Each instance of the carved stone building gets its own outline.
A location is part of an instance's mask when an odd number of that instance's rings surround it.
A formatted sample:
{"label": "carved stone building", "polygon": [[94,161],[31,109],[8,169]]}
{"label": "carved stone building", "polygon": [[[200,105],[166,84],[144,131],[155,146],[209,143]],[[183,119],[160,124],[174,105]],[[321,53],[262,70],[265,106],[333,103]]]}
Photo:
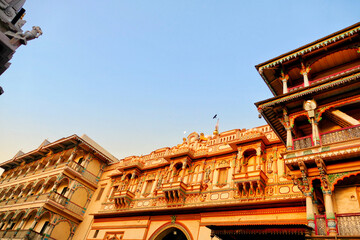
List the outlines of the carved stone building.
{"label": "carved stone building", "polygon": [[359,225],[360,219],[360,97],[360,22],[354,25],[256,66],[263,79],[275,96],[255,104],[269,125],[248,129],[237,129],[219,133],[216,128],[212,136],[207,136],[193,132],[177,146],[158,149],[147,155],[127,157],[119,161],[86,136],[80,137],[75,135],[50,143],[45,141],[38,149],[25,154],[20,152],[12,159],[0,165],[6,171],[1,175],[0,195],[0,239],[22,239],[155,240],[164,240],[257,239],[360,239]]}

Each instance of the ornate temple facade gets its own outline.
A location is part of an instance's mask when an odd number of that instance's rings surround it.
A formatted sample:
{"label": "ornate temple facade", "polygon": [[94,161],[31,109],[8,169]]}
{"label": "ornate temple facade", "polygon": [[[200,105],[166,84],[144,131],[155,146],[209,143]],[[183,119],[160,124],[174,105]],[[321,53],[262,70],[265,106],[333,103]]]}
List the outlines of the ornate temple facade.
{"label": "ornate temple facade", "polygon": [[19,152],[14,158],[0,165],[5,170],[0,179],[0,239],[121,240],[145,240],[277,239],[360,239],[360,97],[360,22],[354,25],[256,66],[261,76],[275,96],[255,104],[268,125],[247,129],[236,129],[219,133],[217,127],[211,136],[193,132],[175,146],[158,149],[147,155],[133,156],[118,160],[87,136],[79,137],[75,135],[52,142],[44,141],[40,147],[28,153]]}

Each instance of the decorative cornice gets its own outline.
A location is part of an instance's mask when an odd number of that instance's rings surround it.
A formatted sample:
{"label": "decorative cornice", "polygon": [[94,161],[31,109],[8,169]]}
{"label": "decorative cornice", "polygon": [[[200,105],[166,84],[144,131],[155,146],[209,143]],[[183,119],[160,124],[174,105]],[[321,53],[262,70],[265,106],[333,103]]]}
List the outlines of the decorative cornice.
{"label": "decorative cornice", "polygon": [[260,73],[265,69],[272,68],[270,67],[275,67],[276,65],[281,64],[294,58],[302,56],[307,53],[311,52],[311,51],[326,47],[329,44],[333,43],[350,36],[353,35],[360,30],[360,26],[358,26],[354,28],[342,33],[340,33],[336,35],[324,40],[302,49],[275,60],[269,63],[262,66],[258,69]]}

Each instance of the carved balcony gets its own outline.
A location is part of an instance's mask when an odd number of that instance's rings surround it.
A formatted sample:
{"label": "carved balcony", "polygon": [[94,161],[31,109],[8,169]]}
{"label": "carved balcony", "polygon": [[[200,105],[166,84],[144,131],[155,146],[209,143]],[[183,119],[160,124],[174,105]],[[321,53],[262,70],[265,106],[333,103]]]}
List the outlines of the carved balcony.
{"label": "carved balcony", "polygon": [[240,196],[244,195],[247,197],[253,196],[254,197],[257,195],[264,195],[265,188],[268,177],[266,175],[262,170],[255,170],[257,171],[253,171],[244,173],[238,173],[233,175],[233,180],[237,187],[239,192]]}
{"label": "carved balcony", "polygon": [[132,192],[128,190],[123,190],[114,193],[114,197],[115,206],[118,208],[125,208],[130,206],[130,204],[133,200],[135,196],[136,195]]}
{"label": "carved balcony", "polygon": [[178,182],[167,183],[163,183],[162,186],[162,191],[164,192],[165,198],[168,204],[172,205],[173,204],[183,204],[184,202],[186,192],[187,184],[186,184],[181,181],[176,181]]}

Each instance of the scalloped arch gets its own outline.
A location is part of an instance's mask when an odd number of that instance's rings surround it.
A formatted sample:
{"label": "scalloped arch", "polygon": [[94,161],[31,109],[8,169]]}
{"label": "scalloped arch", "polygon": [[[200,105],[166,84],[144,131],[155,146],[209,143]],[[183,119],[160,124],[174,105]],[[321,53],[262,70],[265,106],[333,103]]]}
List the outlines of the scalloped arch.
{"label": "scalloped arch", "polygon": [[174,223],[168,222],[163,225],[154,232],[149,239],[150,240],[156,240],[159,235],[163,232],[170,228],[176,228],[182,231],[185,235],[187,239],[188,240],[193,240],[193,238],[190,232],[186,226],[180,223]]}

